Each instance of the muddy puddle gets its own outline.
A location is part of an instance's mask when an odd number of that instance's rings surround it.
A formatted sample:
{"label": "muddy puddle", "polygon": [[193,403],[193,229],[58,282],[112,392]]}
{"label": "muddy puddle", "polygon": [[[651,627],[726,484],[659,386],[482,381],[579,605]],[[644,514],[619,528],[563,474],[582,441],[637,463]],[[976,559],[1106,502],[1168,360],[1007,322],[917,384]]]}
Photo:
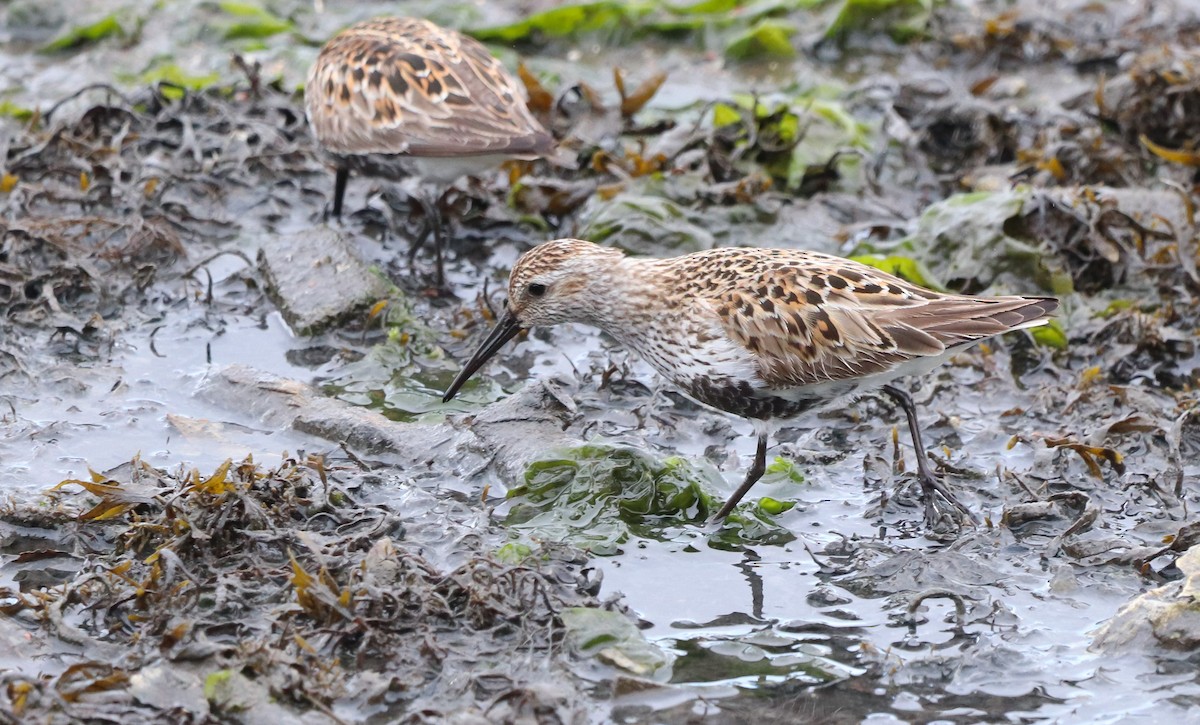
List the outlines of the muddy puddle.
{"label": "muddy puddle", "polygon": [[[0,310],[0,721],[251,722],[837,722],[1123,721],[1144,717],[1185,719],[1200,706],[1195,611],[1200,463],[1196,170],[1200,165],[1200,15],[1191,4],[885,3],[823,2],[584,3],[412,3],[404,9],[481,37],[510,68],[526,63],[534,109],[562,141],[568,162],[526,164],[460,184],[447,201],[455,238],[447,261],[452,296],[430,294],[431,255],[407,256],[424,220],[397,185],[352,177],[342,222],[324,221],[334,179],[312,146],[298,89],[320,43],[341,27],[379,12],[373,3],[15,2],[0,7]],[[656,256],[726,245],[801,247],[865,259],[923,284],[966,292],[1056,294],[1064,303],[1057,325],[979,346],[911,386],[938,471],[981,520],[977,527],[925,526],[900,410],[871,396],[784,429],[769,451],[769,473],[724,525],[706,520],[739,481],[755,446],[749,424],[689,403],[639,361],[587,328],[540,329],[507,349],[449,405],[440,394],[495,319],[510,265],[532,243],[572,235]],[[356,283],[329,296],[342,311],[308,310],[288,289],[335,260],[357,268]]]}

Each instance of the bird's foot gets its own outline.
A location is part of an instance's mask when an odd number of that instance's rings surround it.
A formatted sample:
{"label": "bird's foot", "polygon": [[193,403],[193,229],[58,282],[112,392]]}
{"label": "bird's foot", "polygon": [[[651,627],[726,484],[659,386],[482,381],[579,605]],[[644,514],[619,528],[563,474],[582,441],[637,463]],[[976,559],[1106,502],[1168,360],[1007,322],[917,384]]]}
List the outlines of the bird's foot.
{"label": "bird's foot", "polygon": [[[922,489],[922,495],[925,511],[925,522],[928,527],[935,528],[945,518],[950,518],[957,526],[966,523],[976,525],[979,521],[972,511],[954,496],[952,492],[926,467],[922,466],[918,474],[918,479]],[[946,511],[938,506],[938,497],[951,505],[950,510]]]}
{"label": "bird's foot", "polygon": [[321,222],[325,224],[340,223],[341,219],[341,214],[339,213],[335,215],[332,204],[331,202],[326,202],[322,207],[320,214]]}
{"label": "bird's foot", "polygon": [[435,253],[435,267],[433,285],[423,293],[427,296],[436,297],[454,297],[446,282],[444,253],[446,243],[444,226],[440,210],[445,194],[435,199],[431,199],[419,194],[411,197],[419,203],[425,215],[425,224],[419,236],[414,239],[408,254],[408,262],[410,269],[415,269],[415,256],[428,240],[432,239]]}
{"label": "bird's foot", "polygon": [[726,502],[712,519],[711,522],[719,522],[727,517],[750,489],[762,476],[766,469],[766,451],[768,439],[766,429],[759,430],[755,459],[745,478],[744,482]]}

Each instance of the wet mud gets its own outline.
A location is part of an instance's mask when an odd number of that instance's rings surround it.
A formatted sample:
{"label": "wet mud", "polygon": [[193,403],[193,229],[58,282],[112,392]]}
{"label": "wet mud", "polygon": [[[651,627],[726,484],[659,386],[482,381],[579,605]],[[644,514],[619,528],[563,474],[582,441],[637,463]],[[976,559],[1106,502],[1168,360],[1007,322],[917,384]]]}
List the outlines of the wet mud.
{"label": "wet mud", "polygon": [[[863,13],[862,3],[512,4],[413,7],[482,38],[527,84],[531,108],[562,143],[560,158],[512,165],[455,186],[441,213],[452,223],[448,295],[433,291],[429,250],[408,257],[427,220],[398,184],[355,176],[341,223],[325,219],[334,182],[308,132],[299,85],[321,42],[339,28],[378,11],[370,5],[180,3],[123,7],[15,2],[5,7],[0,163],[0,721],[247,722],[734,722],[1115,721],[1143,716],[1186,718],[1200,703],[1194,614],[1200,448],[1196,186],[1200,157],[1200,14],[1189,4],[892,3],[887,14]],[[931,287],[963,292],[1056,294],[1063,306],[1055,325],[977,346],[911,386],[936,470],[981,520],[977,527],[925,526],[901,411],[871,395],[787,427],[769,452],[768,474],[724,524],[707,520],[740,479],[754,444],[748,423],[695,406],[594,330],[536,330],[511,345],[448,406],[440,394],[496,318],[509,266],[532,243],[574,235],[642,254],[667,255],[724,245],[802,247],[858,258]]]}

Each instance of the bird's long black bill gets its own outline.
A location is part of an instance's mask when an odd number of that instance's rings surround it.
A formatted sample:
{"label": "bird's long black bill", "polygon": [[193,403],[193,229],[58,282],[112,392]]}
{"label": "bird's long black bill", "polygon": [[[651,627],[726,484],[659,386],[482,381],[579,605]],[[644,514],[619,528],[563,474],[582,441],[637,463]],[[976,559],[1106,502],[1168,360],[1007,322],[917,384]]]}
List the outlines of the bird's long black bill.
{"label": "bird's long black bill", "polygon": [[505,313],[496,326],[466,364],[448,388],[443,397],[443,402],[448,402],[453,399],[463,384],[505,344],[523,330],[516,317],[506,309]]}

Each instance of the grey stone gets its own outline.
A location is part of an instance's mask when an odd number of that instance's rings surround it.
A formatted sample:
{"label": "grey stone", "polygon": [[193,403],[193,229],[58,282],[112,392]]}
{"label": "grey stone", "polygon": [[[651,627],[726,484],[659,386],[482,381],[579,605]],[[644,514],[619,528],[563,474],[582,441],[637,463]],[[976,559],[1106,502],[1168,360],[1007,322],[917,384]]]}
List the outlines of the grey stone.
{"label": "grey stone", "polygon": [[446,470],[467,465],[471,459],[455,453],[477,452],[494,465],[504,480],[513,481],[522,475],[527,464],[554,448],[578,445],[581,441],[563,432],[574,412],[554,383],[534,381],[513,395],[488,406],[473,416],[463,416],[450,423],[410,423],[393,421],[376,412],[325,396],[310,386],[242,365],[231,365],[213,372],[202,383],[197,394],[204,400],[224,408],[244,412],[273,427],[287,429],[346,444],[358,453],[390,456],[410,470],[432,467],[436,461],[443,461]]}
{"label": "grey stone", "polygon": [[129,682],[129,692],[138,701],[165,711],[180,707],[201,719],[209,715],[209,705],[205,696],[203,676],[198,673],[171,663],[162,662],[142,669],[131,675]]}
{"label": "grey stone", "polygon": [[1194,653],[1200,646],[1200,545],[1192,547],[1179,558],[1175,565],[1185,574],[1185,578],[1151,590],[1137,597],[1124,606],[1095,632],[1091,649],[1095,651],[1114,653],[1149,649],[1172,650],[1188,654]]}
{"label": "grey stone", "polygon": [[259,250],[258,262],[266,281],[267,292],[296,334],[306,336],[316,334],[352,315],[357,311],[388,295],[391,287],[361,261],[345,236],[326,226],[287,235],[266,235]]}

